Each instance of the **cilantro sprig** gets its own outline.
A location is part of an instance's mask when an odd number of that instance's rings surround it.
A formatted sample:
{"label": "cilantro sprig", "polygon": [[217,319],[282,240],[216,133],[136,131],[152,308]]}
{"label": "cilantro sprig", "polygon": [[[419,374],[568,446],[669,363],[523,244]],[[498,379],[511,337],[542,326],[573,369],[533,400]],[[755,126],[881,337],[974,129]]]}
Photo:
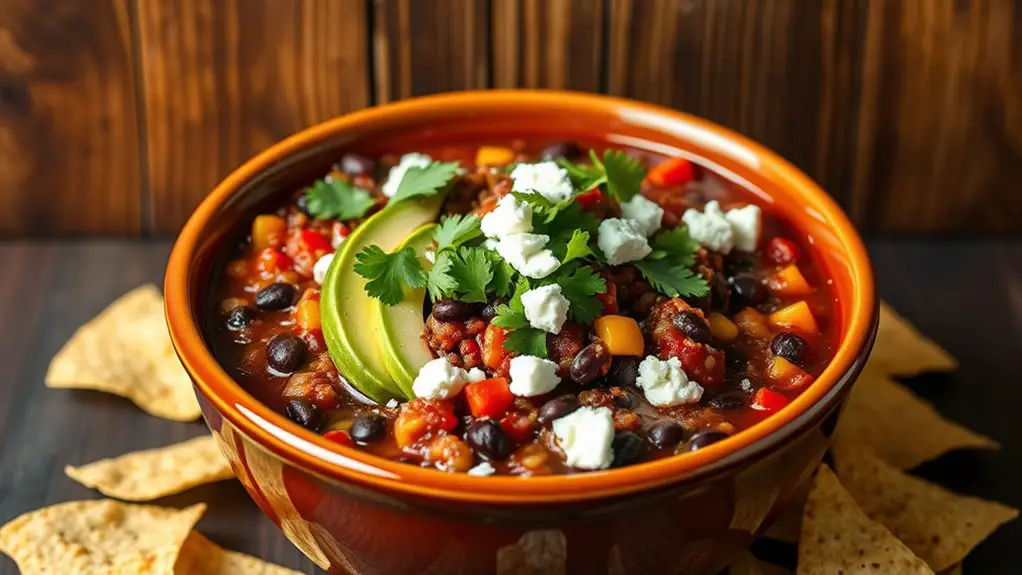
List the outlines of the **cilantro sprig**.
{"label": "cilantro sprig", "polygon": [[420,288],[426,285],[427,279],[421,264],[417,258],[414,249],[407,247],[389,254],[376,245],[368,245],[355,256],[354,270],[360,275],[368,280],[365,287],[368,294],[388,305],[395,305],[404,299],[403,285],[414,288]]}
{"label": "cilantro sprig", "polygon": [[695,261],[695,253],[699,246],[698,242],[691,238],[685,225],[669,230],[664,230],[653,237],[651,242],[652,252],[645,258],[633,264],[643,275],[653,288],[669,296],[701,297],[708,293],[709,287],[702,275],[694,272],[691,268]]}
{"label": "cilantro sprig", "polygon": [[510,330],[506,335],[503,346],[505,350],[518,355],[531,355],[544,358],[548,356],[546,332],[533,327],[529,323],[525,315],[521,297],[530,287],[529,281],[523,277],[519,281],[512,297],[508,303],[496,306],[496,315],[492,321],[493,325]]}
{"label": "cilantro sprig", "polygon": [[427,197],[436,195],[446,188],[453,180],[459,167],[459,162],[433,162],[424,167],[411,167],[404,174],[399,184],[395,194],[388,203],[392,204],[416,197]]}
{"label": "cilantro sprig", "polygon": [[335,218],[343,220],[357,219],[362,218],[375,202],[368,192],[343,180],[335,178],[317,180],[305,193],[305,198],[308,211],[315,219],[328,219]]}
{"label": "cilantro sprig", "polygon": [[627,202],[640,191],[641,183],[645,177],[647,171],[638,160],[622,151],[607,149],[601,159],[594,150],[590,150],[591,165],[575,164],[563,158],[557,160],[560,166],[566,170],[575,188],[585,191],[605,184],[608,193],[620,202]]}

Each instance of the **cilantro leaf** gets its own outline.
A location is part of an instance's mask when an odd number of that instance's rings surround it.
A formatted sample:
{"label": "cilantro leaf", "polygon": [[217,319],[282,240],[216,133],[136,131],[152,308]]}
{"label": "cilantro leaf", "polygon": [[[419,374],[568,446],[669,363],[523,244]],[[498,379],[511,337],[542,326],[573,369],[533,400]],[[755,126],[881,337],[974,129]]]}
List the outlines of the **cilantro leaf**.
{"label": "cilantro leaf", "polygon": [[343,220],[359,219],[373,206],[375,202],[368,192],[340,179],[332,178],[328,181],[324,179],[318,180],[304,193],[309,213],[316,219],[328,219],[335,218]]}
{"label": "cilantro leaf", "polygon": [[528,327],[529,323],[523,312],[515,309],[508,304],[501,304],[496,307],[496,314],[491,323],[496,326],[508,329],[518,329]]}
{"label": "cilantro leaf", "polygon": [[583,164],[575,164],[565,158],[561,157],[556,160],[559,166],[565,169],[572,184],[577,189],[588,190],[595,186],[591,185],[602,176],[602,168],[598,168],[594,165],[590,166]]}
{"label": "cilantro leaf", "polygon": [[453,264],[450,250],[437,253],[432,267],[428,274],[427,281],[427,287],[433,301],[446,297],[453,297],[458,286],[457,282],[450,272]]}
{"label": "cilantro leaf", "polygon": [[672,297],[702,297],[709,291],[709,287],[703,276],[693,272],[690,268],[679,260],[674,258],[667,258],[652,260],[647,258],[633,263],[651,285],[660,292]]}
{"label": "cilantro leaf", "polygon": [[419,288],[426,286],[426,275],[412,247],[407,247],[390,254],[385,253],[378,245],[368,245],[356,254],[354,269],[359,275],[368,280],[364,288],[368,294],[388,305],[395,305],[404,299],[404,286]]}
{"label": "cilantro leaf", "polygon": [[651,243],[653,250],[645,259],[656,260],[667,258],[677,260],[679,264],[689,267],[695,262],[695,254],[701,245],[690,236],[686,226],[680,226],[673,229],[661,231],[652,238]]}
{"label": "cilantro leaf", "polygon": [[512,266],[495,252],[489,252],[493,273],[493,278],[486,289],[500,298],[506,297],[511,291],[513,276],[515,272]]}
{"label": "cilantro leaf", "polygon": [[454,249],[482,235],[480,228],[480,218],[471,214],[446,216],[439,224],[434,233],[434,239],[437,243],[436,251],[439,252],[448,249]]}
{"label": "cilantro leaf", "polygon": [[504,343],[503,348],[517,355],[530,355],[544,358],[548,356],[546,340],[547,342],[546,332],[533,327],[525,327],[516,329],[507,334]]}
{"label": "cilantro leaf", "polygon": [[434,196],[449,184],[455,176],[459,166],[458,162],[433,162],[425,167],[411,167],[404,174],[401,180],[396,193],[390,200],[391,204],[415,197],[423,197]]}
{"label": "cilantro leaf", "polygon": [[569,275],[562,275],[556,278],[556,283],[561,286],[562,294],[569,302],[569,314],[573,321],[588,324],[595,320],[601,313],[603,308],[602,302],[593,296],[597,294],[605,293],[607,288],[605,279],[596,273],[589,266],[580,266]]}
{"label": "cilantro leaf", "polygon": [[646,169],[640,164],[638,160],[622,151],[605,150],[602,164],[606,179],[607,191],[621,202],[626,202],[639,192],[642,182],[646,175]]}
{"label": "cilantro leaf", "polygon": [[566,246],[565,254],[562,260],[562,264],[577,259],[585,258],[593,253],[588,244],[590,236],[589,232],[578,229],[574,229],[571,237]]}
{"label": "cilantro leaf", "polygon": [[452,258],[451,275],[457,283],[458,291],[462,294],[461,299],[467,302],[487,302],[486,289],[493,277],[490,258],[483,248],[471,248],[463,247],[459,250],[457,258]]}

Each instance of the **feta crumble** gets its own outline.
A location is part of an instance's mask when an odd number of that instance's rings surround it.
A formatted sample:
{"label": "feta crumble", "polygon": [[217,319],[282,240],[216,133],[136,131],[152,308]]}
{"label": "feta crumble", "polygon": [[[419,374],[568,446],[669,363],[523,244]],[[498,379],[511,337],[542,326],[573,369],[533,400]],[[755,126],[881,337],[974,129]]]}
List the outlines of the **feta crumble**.
{"label": "feta crumble", "polygon": [[467,475],[478,476],[488,476],[494,474],[497,470],[489,463],[484,461],[467,470]]}
{"label": "feta crumble", "polygon": [[335,224],[333,231],[331,239],[331,243],[332,247],[336,250],[340,248],[340,247],[346,239],[348,235],[342,235],[341,231],[342,227]]}
{"label": "feta crumble", "polygon": [[567,314],[570,304],[568,300],[563,296],[561,286],[556,284],[551,284],[527,291],[520,296],[526,318],[532,327],[554,334],[558,334],[567,319]]}
{"label": "feta crumble", "polygon": [[581,407],[571,413],[554,421],[552,427],[556,442],[566,455],[566,463],[573,467],[592,470],[609,468],[613,460],[612,442],[614,437],[614,424],[611,410],[606,407]]}
{"label": "feta crumble", "polygon": [[550,250],[543,248],[549,240],[549,236],[545,235],[526,233],[519,233],[506,235],[500,239],[496,246],[496,250],[511,266],[524,275],[531,278],[540,279],[545,277],[557,269],[560,263]]}
{"label": "feta crumble", "polygon": [[518,164],[509,175],[513,181],[512,192],[537,193],[553,202],[559,202],[573,196],[573,188],[567,172],[554,161],[546,161],[533,164]]}
{"label": "feta crumble", "polygon": [[333,252],[322,256],[317,260],[313,267],[313,277],[317,284],[322,284],[323,282],[335,255]]}
{"label": "feta crumble", "polygon": [[698,402],[702,397],[703,389],[698,383],[690,380],[682,368],[680,360],[676,357],[672,357],[664,362],[651,354],[639,363],[636,385],[642,389],[647,400],[652,404],[657,406],[666,407]]}
{"label": "feta crumble", "polygon": [[444,399],[456,396],[464,387],[468,381],[468,375],[464,369],[454,366],[445,358],[437,358],[426,363],[419,371],[413,383],[413,391],[416,397],[430,399]]}
{"label": "feta crumble", "polygon": [[436,252],[432,248],[424,250],[424,258],[432,264],[436,262]]}
{"label": "feta crumble", "polygon": [[526,202],[521,201],[513,195],[506,195],[499,200],[495,208],[482,217],[480,227],[484,235],[490,238],[499,238],[509,234],[531,232],[533,211],[532,206]]}
{"label": "feta crumble", "polygon": [[609,218],[602,221],[599,226],[597,244],[610,265],[618,265],[629,262],[639,260],[647,256],[652,250],[647,241],[646,237],[635,222],[631,220],[615,218]]}
{"label": "feta crumble", "polygon": [[413,167],[424,168],[428,166],[433,160],[427,155],[416,153],[410,153],[402,156],[398,164],[391,169],[388,174],[387,179],[381,187],[382,193],[388,197],[393,197],[397,192],[401,182],[408,170]]}
{"label": "feta crumble", "polygon": [[469,383],[473,383],[485,380],[487,377],[484,371],[477,367],[474,367],[467,371],[467,379]]}
{"label": "feta crumble", "polygon": [[385,407],[392,409],[399,407],[399,403],[397,399],[391,399],[386,403]]}
{"label": "feta crumble", "polygon": [[702,212],[694,209],[689,209],[683,214],[682,219],[687,226],[690,236],[708,249],[725,255],[731,252],[734,245],[734,235],[731,224],[726,218],[717,201],[713,200],[707,203]]}
{"label": "feta crumble", "polygon": [[651,236],[660,229],[664,210],[657,203],[650,200],[640,194],[636,194],[627,202],[622,203],[620,206],[623,218],[633,221],[641,232],[647,237]]}
{"label": "feta crumble", "polygon": [[534,356],[525,355],[512,358],[510,362],[509,373],[511,379],[509,389],[515,395],[527,397],[540,395],[551,392],[560,382],[560,378],[557,374],[558,366],[555,362]]}
{"label": "feta crumble", "polygon": [[755,252],[759,239],[761,228],[761,209],[752,203],[741,208],[732,209],[727,211],[724,216],[731,226],[734,243],[734,249],[747,253]]}

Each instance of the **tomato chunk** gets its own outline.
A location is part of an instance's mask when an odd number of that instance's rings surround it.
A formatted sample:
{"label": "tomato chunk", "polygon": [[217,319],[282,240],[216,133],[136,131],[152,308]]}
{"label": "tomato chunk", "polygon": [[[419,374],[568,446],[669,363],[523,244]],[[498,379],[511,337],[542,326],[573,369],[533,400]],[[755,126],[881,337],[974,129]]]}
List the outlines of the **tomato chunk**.
{"label": "tomato chunk", "polygon": [[799,248],[795,243],[785,238],[775,237],[768,242],[765,252],[766,257],[775,264],[782,265],[787,265],[796,263],[799,257]]}
{"label": "tomato chunk", "polygon": [[489,368],[499,373],[506,374],[510,362],[511,354],[504,347],[504,343],[506,339],[506,333],[504,329],[490,324],[486,329],[483,336],[482,357],[483,364]]}
{"label": "tomato chunk", "polygon": [[329,431],[324,434],[324,437],[329,440],[349,447],[356,447],[355,443],[346,432],[338,430]]}
{"label": "tomato chunk", "polygon": [[442,430],[451,432],[457,425],[458,421],[451,403],[443,400],[428,400],[419,398],[402,405],[401,410],[394,423],[394,434],[397,445],[403,448],[411,445],[428,433]]}
{"label": "tomato chunk", "polygon": [[687,159],[678,157],[669,159],[652,168],[649,172],[647,178],[649,182],[658,187],[672,187],[679,186],[691,181],[695,178],[695,172],[692,163]]}
{"label": "tomato chunk", "polygon": [[507,378],[497,377],[470,384],[464,388],[464,392],[467,404],[472,415],[477,418],[484,417],[496,418],[504,414],[514,404],[514,395],[510,392]]}
{"label": "tomato chunk", "polygon": [[322,234],[311,230],[302,230],[301,235],[301,243],[304,249],[311,253],[321,252],[322,253],[328,253],[334,251],[330,240]]}
{"label": "tomato chunk", "polygon": [[780,393],[764,387],[757,390],[751,407],[756,410],[768,415],[778,411],[790,403],[789,399]]}

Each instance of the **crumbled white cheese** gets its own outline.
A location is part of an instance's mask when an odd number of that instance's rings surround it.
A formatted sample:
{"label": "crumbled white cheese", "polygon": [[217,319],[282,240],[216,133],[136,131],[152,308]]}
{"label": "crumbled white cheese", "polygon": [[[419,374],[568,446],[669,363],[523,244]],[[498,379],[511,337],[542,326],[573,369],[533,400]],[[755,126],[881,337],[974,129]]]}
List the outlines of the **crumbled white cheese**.
{"label": "crumbled white cheese", "polygon": [[731,224],[726,218],[717,201],[713,200],[707,203],[702,212],[694,209],[689,209],[683,214],[682,219],[687,226],[690,236],[708,249],[727,255],[734,246],[734,236]]}
{"label": "crumbled white cheese", "polygon": [[464,387],[468,381],[468,376],[464,369],[452,365],[447,359],[442,357],[427,362],[419,371],[413,383],[413,391],[416,397],[430,399],[444,399],[456,396]]}
{"label": "crumbled white cheese", "polygon": [[664,210],[659,205],[640,194],[636,194],[627,202],[622,203],[620,206],[623,218],[631,220],[635,222],[640,231],[647,237],[651,236],[660,229]]}
{"label": "crumbled white cheese", "polygon": [[467,470],[467,475],[478,476],[488,476],[494,474],[497,470],[489,463],[484,461]]}
{"label": "crumbled white cheese", "polygon": [[342,227],[335,225],[332,232],[331,243],[332,247],[336,250],[342,245],[348,235],[342,235]]}
{"label": "crumbled white cheese", "polygon": [[381,187],[382,193],[388,197],[393,197],[398,191],[401,181],[409,169],[415,167],[424,168],[430,164],[432,160],[429,156],[417,153],[410,153],[402,156],[398,164],[392,168],[389,172],[386,180]]}
{"label": "crumbled white cheese", "polygon": [[432,249],[426,249],[424,253],[425,259],[431,263],[435,263],[436,257],[436,252]]}
{"label": "crumbled white cheese", "polygon": [[602,221],[599,226],[597,244],[610,265],[617,265],[642,259],[652,251],[644,234],[632,220],[613,218],[609,218]]}
{"label": "crumbled white cheese", "polygon": [[322,256],[317,260],[313,267],[313,278],[318,284],[322,284],[333,260],[335,255],[333,252]]}
{"label": "crumbled white cheese", "polygon": [[573,194],[573,188],[566,170],[562,168],[554,161],[547,161],[531,164],[523,163],[516,166],[509,175],[513,181],[512,191],[527,193],[537,193],[554,202],[558,202],[570,198]]}
{"label": "crumbled white cheese", "polygon": [[592,470],[609,468],[613,460],[612,442],[614,437],[614,423],[611,410],[606,407],[580,407],[571,413],[554,421],[552,427],[556,442],[566,455],[566,463],[573,467]]}
{"label": "crumbled white cheese", "polygon": [[528,397],[542,395],[551,391],[559,384],[561,378],[557,375],[558,365],[552,361],[534,356],[525,356],[512,357],[509,368],[510,382],[509,389],[515,395]]}
{"label": "crumbled white cheese", "polygon": [[755,252],[758,243],[761,230],[761,209],[753,203],[743,207],[729,210],[725,213],[725,218],[731,226],[733,238],[734,249],[747,253]]}
{"label": "crumbled white cheese", "polygon": [[480,226],[483,233],[490,238],[499,238],[509,234],[531,232],[533,211],[532,206],[526,202],[521,201],[513,195],[509,194],[501,198],[494,209],[482,217]]}
{"label": "crumbled white cheese", "polygon": [[387,402],[385,406],[388,408],[393,409],[398,407],[399,403],[397,399],[392,399]]}
{"label": "crumbled white cheese", "polygon": [[519,233],[503,236],[497,244],[496,250],[511,266],[524,275],[531,278],[540,279],[547,276],[559,267],[560,263],[550,250],[543,248],[549,240],[549,236],[529,233]]}
{"label": "crumbled white cheese", "polygon": [[521,301],[523,305],[525,315],[531,326],[549,333],[558,334],[567,319],[567,314],[570,304],[568,300],[563,296],[561,286],[556,284],[551,284],[527,291],[521,295]]}
{"label": "crumbled white cheese", "polygon": [[473,383],[481,381],[487,379],[486,373],[478,367],[474,367],[467,371],[467,379],[469,383]]}
{"label": "crumbled white cheese", "polygon": [[702,398],[703,388],[698,383],[690,380],[682,368],[680,360],[676,357],[672,357],[665,361],[651,355],[640,362],[636,381],[636,385],[642,389],[647,400],[653,405],[667,407],[697,402]]}
{"label": "crumbled white cheese", "polygon": [[491,251],[495,251],[499,242],[493,238],[488,238],[484,240],[483,245],[484,248]]}

